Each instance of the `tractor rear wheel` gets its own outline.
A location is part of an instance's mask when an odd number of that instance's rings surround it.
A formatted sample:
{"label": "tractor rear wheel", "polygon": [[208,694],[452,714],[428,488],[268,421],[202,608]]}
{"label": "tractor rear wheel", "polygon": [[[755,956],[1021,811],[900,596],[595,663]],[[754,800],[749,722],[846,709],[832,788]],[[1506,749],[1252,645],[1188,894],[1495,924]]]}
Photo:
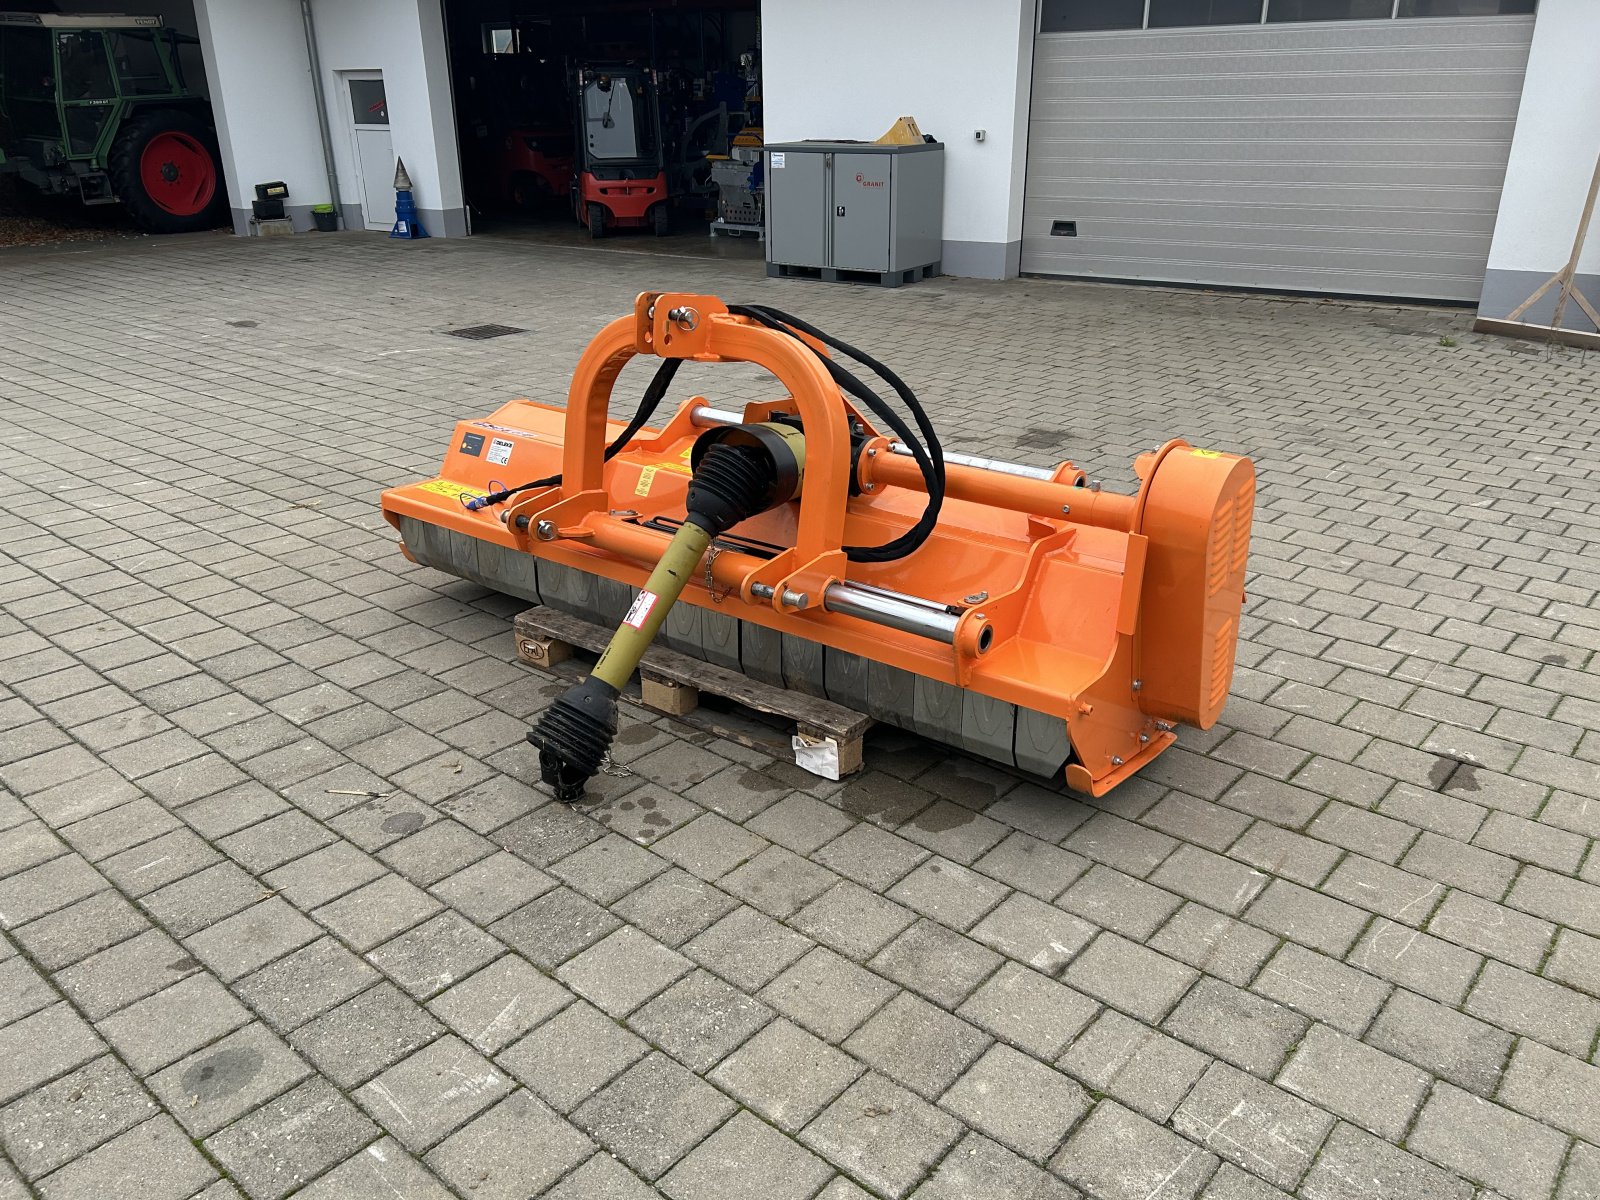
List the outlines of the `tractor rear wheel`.
{"label": "tractor rear wheel", "polygon": [[208,125],[192,114],[177,110],[157,110],[139,113],[125,124],[112,147],[107,166],[116,195],[136,223],[153,233],[180,233],[218,226],[227,203],[216,140]]}
{"label": "tractor rear wheel", "polygon": [[605,206],[596,202],[590,202],[586,209],[588,231],[591,239],[598,239],[604,236],[608,211]]}

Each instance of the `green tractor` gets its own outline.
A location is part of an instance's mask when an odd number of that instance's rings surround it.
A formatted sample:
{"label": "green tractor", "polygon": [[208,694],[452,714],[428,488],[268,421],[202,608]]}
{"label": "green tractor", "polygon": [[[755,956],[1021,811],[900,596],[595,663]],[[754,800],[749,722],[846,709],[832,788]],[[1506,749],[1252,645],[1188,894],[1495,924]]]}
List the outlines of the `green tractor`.
{"label": "green tractor", "polygon": [[46,195],[73,195],[87,205],[121,203],[136,223],[154,233],[175,233],[214,227],[224,218],[227,202],[210,105],[205,95],[203,70],[191,50],[187,73],[180,53],[198,45],[197,39],[164,27],[161,17],[0,12],[0,172],[16,174],[26,186]]}

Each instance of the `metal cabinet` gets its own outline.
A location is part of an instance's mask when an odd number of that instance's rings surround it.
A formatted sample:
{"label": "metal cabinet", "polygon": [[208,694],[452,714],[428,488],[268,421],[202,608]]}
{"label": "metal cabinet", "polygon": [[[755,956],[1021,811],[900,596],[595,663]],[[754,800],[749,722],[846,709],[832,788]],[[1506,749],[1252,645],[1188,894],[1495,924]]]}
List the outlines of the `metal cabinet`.
{"label": "metal cabinet", "polygon": [[819,141],[769,145],[766,149],[768,275],[810,275],[837,280],[841,273],[879,275],[877,282],[890,286],[938,274],[942,247],[943,145],[936,143],[905,145]]}

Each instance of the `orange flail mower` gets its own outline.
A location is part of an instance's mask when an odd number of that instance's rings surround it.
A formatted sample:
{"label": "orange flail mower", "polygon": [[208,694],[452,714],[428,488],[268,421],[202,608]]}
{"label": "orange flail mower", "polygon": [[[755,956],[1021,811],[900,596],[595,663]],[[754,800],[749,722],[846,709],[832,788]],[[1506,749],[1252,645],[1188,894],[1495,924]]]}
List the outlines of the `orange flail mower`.
{"label": "orange flail mower", "polygon": [[[619,629],[591,675],[551,705],[528,738],[540,749],[543,778],[570,800],[600,767],[616,727],[615,700],[650,640],[781,686],[828,698],[949,745],[1042,775],[1065,773],[1070,787],[1100,796],[1172,745],[1178,722],[1207,728],[1220,716],[1232,677],[1255,489],[1250,460],[1175,439],[1136,459],[1137,495],[1104,492],[1069,461],[1047,470],[944,452],[913,393],[887,368],[796,318],[762,307],[730,307],[712,296],[648,292],[592,341],[577,365],[565,410],[515,399],[485,419],[460,422],[438,478],[385,492],[382,507],[413,560]],[[784,395],[733,410],[694,395],[661,426],[646,425],[683,362],[751,362],[774,375]],[[624,364],[638,354],[663,360],[633,421],[607,420],[613,386]],[[900,395],[911,422],[841,364],[833,351],[869,366]]]}

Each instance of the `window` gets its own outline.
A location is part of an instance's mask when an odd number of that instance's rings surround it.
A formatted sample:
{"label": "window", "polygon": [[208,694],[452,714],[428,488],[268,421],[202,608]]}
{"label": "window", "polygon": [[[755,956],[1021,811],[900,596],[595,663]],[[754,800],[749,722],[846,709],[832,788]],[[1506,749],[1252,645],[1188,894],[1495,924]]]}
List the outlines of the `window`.
{"label": "window", "polygon": [[1389,19],[1393,11],[1392,0],[1270,0],[1266,19],[1271,22],[1325,21],[1377,19]]}
{"label": "window", "polygon": [[1262,13],[1262,0],[1150,0],[1148,23],[1149,28],[1163,28],[1225,24],[1259,24]]}
{"label": "window", "polygon": [[170,90],[163,62],[155,41],[155,34],[150,31],[119,31],[112,34],[112,55],[124,93],[139,95],[164,94]]}
{"label": "window", "polygon": [[1039,32],[1050,33],[1142,28],[1144,16],[1144,0],[1043,0]]}
{"label": "window", "polygon": [[389,125],[384,84],[382,79],[350,79],[349,84],[350,88],[354,123],[358,125]]}
{"label": "window", "polygon": [[116,94],[103,36],[97,31],[58,33],[58,53],[62,99],[68,101],[115,98]]}
{"label": "window", "polygon": [[517,31],[513,28],[484,25],[483,30],[483,49],[485,54],[494,55],[509,55],[517,53],[518,49]]}
{"label": "window", "polygon": [[48,33],[43,30],[8,29],[0,39],[0,73],[13,99],[53,100],[53,82],[54,70]]}
{"label": "window", "polygon": [[1400,0],[1397,15],[1403,18],[1530,14],[1536,10],[1536,0]]}

